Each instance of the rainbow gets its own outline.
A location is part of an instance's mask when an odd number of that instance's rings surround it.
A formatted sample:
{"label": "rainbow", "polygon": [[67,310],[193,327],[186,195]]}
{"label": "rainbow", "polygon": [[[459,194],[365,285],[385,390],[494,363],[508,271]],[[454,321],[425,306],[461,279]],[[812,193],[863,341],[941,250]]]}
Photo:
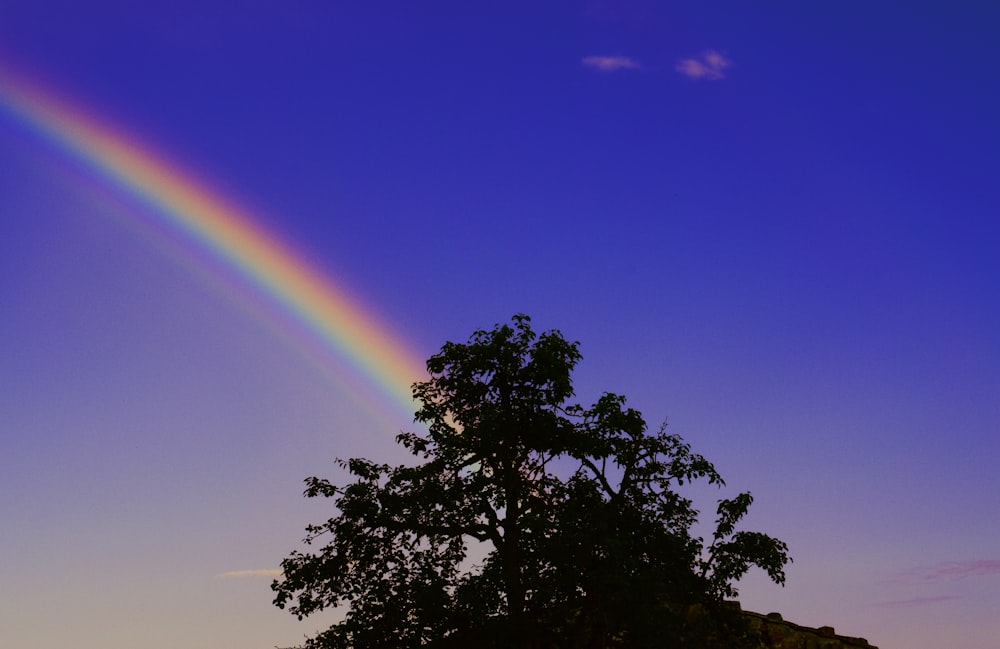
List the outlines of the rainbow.
{"label": "rainbow", "polygon": [[[411,417],[415,408],[410,389],[412,382],[427,377],[422,365],[414,354],[342,288],[304,261],[304,257],[259,225],[256,218],[169,163],[131,135],[102,123],[82,109],[7,71],[0,69],[0,107],[64,153],[83,163],[100,180],[153,208],[135,211],[152,220],[225,267],[284,316],[279,326],[287,329],[289,320],[301,331],[283,337],[311,336],[310,348],[317,345],[340,361],[338,374],[346,364],[366,385],[355,393],[365,393],[369,408],[379,408],[371,399],[385,401],[401,413]],[[341,375],[338,380],[350,387]]]}

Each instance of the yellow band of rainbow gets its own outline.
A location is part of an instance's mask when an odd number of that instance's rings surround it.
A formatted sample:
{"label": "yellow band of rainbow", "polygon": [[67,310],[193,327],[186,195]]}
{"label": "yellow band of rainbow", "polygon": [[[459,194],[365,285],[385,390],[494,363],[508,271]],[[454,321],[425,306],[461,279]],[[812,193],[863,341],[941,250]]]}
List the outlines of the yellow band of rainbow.
{"label": "yellow band of rainbow", "polygon": [[125,132],[100,123],[80,108],[0,68],[0,107],[47,139],[60,150],[80,160],[97,175],[155,209],[144,211],[208,255],[221,261],[329,351],[351,368],[402,413],[414,413],[410,384],[427,376],[420,361],[342,288],[310,266],[296,252],[266,230],[247,211],[237,207],[167,162]]}

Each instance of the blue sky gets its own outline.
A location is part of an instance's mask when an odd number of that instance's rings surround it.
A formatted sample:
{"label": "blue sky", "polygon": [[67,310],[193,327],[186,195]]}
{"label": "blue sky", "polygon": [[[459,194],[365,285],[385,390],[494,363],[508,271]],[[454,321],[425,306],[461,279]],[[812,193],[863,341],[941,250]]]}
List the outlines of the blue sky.
{"label": "blue sky", "polygon": [[[664,419],[716,465],[734,490],[750,489],[757,498],[749,524],[787,540],[794,559],[784,590],[752,575],[742,588],[745,607],[867,638],[883,648],[994,647],[1000,593],[998,423],[1000,412],[1000,309],[998,302],[1000,95],[993,80],[1000,58],[995,36],[1000,10],[985,3],[657,3],[648,1],[527,3],[267,2],[95,2],[15,1],[0,5],[0,65],[35,81],[158,151],[204,184],[249,206],[260,222],[358,297],[420,357],[521,311],[583,343],[577,391],[584,402],[607,390],[624,393],[653,425]],[[335,456],[396,457],[391,437],[409,423],[375,416],[255,319],[209,272],[197,272],[134,224],[146,209],[0,112],[0,518],[0,639],[4,645],[40,647],[265,647],[294,644],[323,621],[298,622],[271,606],[268,577],[219,577],[231,571],[273,570],[326,508],[300,499],[302,477],[333,474]]]}

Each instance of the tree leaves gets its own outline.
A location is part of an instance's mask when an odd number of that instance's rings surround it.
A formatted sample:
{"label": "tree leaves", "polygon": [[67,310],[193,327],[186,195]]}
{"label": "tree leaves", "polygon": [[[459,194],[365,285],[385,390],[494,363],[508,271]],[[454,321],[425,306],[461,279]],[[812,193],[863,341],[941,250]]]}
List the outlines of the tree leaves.
{"label": "tree leaves", "polygon": [[651,435],[641,414],[626,406],[625,397],[607,393],[588,409],[573,403],[572,371],[580,358],[578,344],[567,342],[557,330],[535,335],[527,316],[517,315],[510,324],[475,332],[467,344],[447,343],[427,363],[431,379],[412,388],[421,405],[414,417],[427,425],[427,434],[403,433],[396,438],[420,463],[395,467],[356,458],[338,463],[355,479],[342,488],[316,476],[306,479],[306,497],[330,497],[338,513],[323,524],[308,526],[305,544],[319,550],[293,553],[282,562],[283,578],[274,582],[275,603],[301,618],[327,608],[345,607],[345,619],[308,641],[306,646],[335,648],[446,646],[541,647],[653,647],[670,637],[674,647],[697,646],[735,628],[720,607],[723,598],[736,596],[735,582],[756,564],[779,584],[788,558],[786,544],[760,533],[735,530],[753,500],[747,492],[718,504],[715,534],[709,547],[690,533],[699,513],[676,489],[695,480],[724,485],[714,466],[664,426]]}

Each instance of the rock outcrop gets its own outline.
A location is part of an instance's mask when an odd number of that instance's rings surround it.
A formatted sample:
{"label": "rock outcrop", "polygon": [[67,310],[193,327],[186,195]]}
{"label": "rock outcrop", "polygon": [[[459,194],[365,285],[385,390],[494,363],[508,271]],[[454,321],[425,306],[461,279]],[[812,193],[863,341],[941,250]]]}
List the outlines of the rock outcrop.
{"label": "rock outcrop", "polygon": [[760,635],[763,647],[767,649],[878,649],[863,638],[836,635],[833,627],[825,626],[817,628],[806,627],[783,620],[779,613],[771,613],[767,615],[744,611],[743,615],[748,619],[752,629]]}

